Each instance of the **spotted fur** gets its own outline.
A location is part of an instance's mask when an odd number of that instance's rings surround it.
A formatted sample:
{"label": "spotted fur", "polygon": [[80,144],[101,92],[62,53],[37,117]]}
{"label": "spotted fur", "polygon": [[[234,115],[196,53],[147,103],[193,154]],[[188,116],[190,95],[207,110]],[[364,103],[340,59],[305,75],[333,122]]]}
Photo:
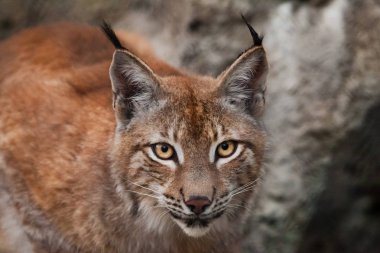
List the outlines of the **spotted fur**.
{"label": "spotted fur", "polygon": [[[58,24],[25,30],[0,44],[0,176],[3,196],[14,208],[8,210],[7,216],[15,220],[12,226],[1,224],[2,233],[10,237],[16,234],[29,238],[27,249],[31,252],[129,253],[138,252],[238,252],[240,229],[250,207],[262,166],[266,142],[260,119],[263,107],[267,66],[264,49],[261,44],[252,46],[241,55],[218,77],[190,75],[174,68],[156,58],[143,39],[136,35],[123,32],[114,33],[109,25],[106,32],[112,35],[116,51],[99,30],[91,27],[66,24]],[[175,156],[168,160],[159,159],[151,147],[158,143],[167,143],[175,150]],[[216,152],[218,144],[230,140],[237,144],[236,152],[228,158],[220,158]],[[194,196],[201,196],[211,201],[199,215],[186,202]]]}

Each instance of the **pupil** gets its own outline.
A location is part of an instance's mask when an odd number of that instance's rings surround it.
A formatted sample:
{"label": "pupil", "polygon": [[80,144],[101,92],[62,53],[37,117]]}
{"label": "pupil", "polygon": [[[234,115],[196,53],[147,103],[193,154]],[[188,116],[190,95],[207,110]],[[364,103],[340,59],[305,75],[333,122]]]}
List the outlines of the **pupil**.
{"label": "pupil", "polygon": [[223,150],[227,150],[229,146],[229,144],[227,143],[222,143],[221,147],[222,147]]}
{"label": "pupil", "polygon": [[169,146],[163,145],[161,147],[161,151],[165,153],[167,152],[169,148],[167,147]]}

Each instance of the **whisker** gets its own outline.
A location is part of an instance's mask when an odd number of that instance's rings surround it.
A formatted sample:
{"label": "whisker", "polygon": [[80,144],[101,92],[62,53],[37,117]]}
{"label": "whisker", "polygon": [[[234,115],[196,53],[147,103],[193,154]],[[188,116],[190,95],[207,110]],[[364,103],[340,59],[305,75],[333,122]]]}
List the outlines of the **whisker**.
{"label": "whisker", "polygon": [[124,178],[122,179],[134,185],[148,190],[158,194],[162,194],[161,193],[148,187],[143,186],[128,179],[126,178]]}
{"label": "whisker", "polygon": [[167,211],[165,211],[161,213],[157,218],[158,222],[162,222],[160,221],[166,214],[170,213]]}
{"label": "whisker", "polygon": [[[239,208],[240,207],[228,205],[226,206],[235,210]],[[228,209],[227,208],[227,210],[228,210]]]}
{"label": "whisker", "polygon": [[250,190],[255,189],[253,188],[257,185],[251,185],[251,186],[241,190],[241,191],[231,194],[230,197],[231,198],[239,194],[250,191]]}
{"label": "whisker", "polygon": [[162,208],[166,208],[166,206],[162,205],[158,205],[153,207],[150,209]]}
{"label": "whisker", "polygon": [[228,207],[237,208],[241,207],[251,212],[253,210],[245,206],[236,204],[229,204],[227,205]]}
{"label": "whisker", "polygon": [[258,178],[254,180],[249,182],[248,183],[243,185],[244,186],[241,186],[231,191],[232,194],[241,190],[254,184],[260,179]]}
{"label": "whisker", "polygon": [[252,181],[248,183],[243,185],[243,186],[237,188],[231,191],[231,193],[233,193],[241,190],[247,187],[248,187],[254,183],[256,181]]}
{"label": "whisker", "polygon": [[130,190],[125,190],[131,192],[145,196],[148,196],[159,200],[159,197],[149,194],[139,192]]}

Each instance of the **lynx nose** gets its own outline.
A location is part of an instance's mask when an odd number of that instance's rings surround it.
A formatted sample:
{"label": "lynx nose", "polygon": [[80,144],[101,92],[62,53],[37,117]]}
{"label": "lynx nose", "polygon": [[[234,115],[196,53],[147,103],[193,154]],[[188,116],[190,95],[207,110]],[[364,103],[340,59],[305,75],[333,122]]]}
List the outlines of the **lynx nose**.
{"label": "lynx nose", "polygon": [[189,200],[185,201],[185,203],[189,208],[191,211],[197,215],[199,215],[203,212],[204,212],[207,207],[210,206],[211,202],[206,196],[190,196]]}

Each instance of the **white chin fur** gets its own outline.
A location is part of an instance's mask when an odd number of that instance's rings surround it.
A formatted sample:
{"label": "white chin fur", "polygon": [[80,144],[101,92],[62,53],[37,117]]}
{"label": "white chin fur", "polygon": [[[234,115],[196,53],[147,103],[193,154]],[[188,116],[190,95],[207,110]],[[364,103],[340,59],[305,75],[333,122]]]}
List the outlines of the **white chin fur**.
{"label": "white chin fur", "polygon": [[208,233],[208,232],[210,229],[210,225],[206,227],[189,227],[187,226],[182,222],[178,220],[175,220],[175,221],[181,228],[185,233],[186,234],[191,237],[199,237],[203,236]]}

